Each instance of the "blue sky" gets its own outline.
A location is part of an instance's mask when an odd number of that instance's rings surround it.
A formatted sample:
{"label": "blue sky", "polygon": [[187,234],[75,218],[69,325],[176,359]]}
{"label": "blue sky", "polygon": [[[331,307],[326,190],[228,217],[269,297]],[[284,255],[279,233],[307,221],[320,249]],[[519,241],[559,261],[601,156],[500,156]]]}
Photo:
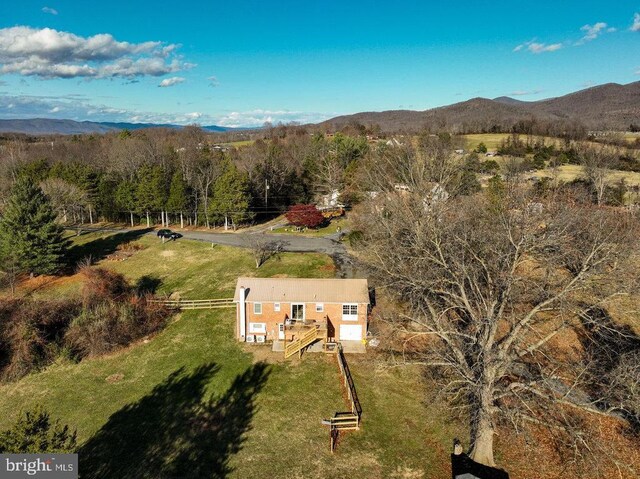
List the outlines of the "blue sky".
{"label": "blue sky", "polygon": [[640,78],[640,2],[567,0],[525,2],[496,0],[444,2],[312,1],[157,1],[113,0],[106,2],[59,0],[0,2],[0,118],[50,117],[102,121],[137,121],[255,126],[267,121],[314,122],[340,114],[398,108],[421,110],[481,96],[490,98],[507,95],[530,101],[556,96],[604,82],[630,83]]}

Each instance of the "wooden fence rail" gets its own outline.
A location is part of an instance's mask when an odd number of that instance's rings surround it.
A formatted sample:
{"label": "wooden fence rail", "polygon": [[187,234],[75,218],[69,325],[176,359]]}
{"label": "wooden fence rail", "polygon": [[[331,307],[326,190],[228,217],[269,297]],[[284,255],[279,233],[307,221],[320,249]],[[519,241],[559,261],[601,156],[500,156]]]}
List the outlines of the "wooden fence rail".
{"label": "wooden fence rail", "polygon": [[337,355],[338,362],[351,405],[351,412],[357,416],[359,421],[362,414],[362,409],[358,397],[353,379],[344,355],[342,345],[338,342]]}
{"label": "wooden fence rail", "polygon": [[206,309],[214,309],[236,307],[233,298],[224,298],[222,299],[214,299],[192,300],[180,299],[176,300],[162,299],[155,299],[149,301],[151,302],[161,304],[170,307],[183,310]]}
{"label": "wooden fence rail", "polygon": [[359,430],[362,412],[362,408],[359,401],[352,376],[344,354],[342,345],[337,342],[337,360],[348,397],[351,411],[347,412],[336,412],[333,418],[322,420],[323,425],[329,426],[330,436],[330,451],[334,452],[337,446],[340,431]]}

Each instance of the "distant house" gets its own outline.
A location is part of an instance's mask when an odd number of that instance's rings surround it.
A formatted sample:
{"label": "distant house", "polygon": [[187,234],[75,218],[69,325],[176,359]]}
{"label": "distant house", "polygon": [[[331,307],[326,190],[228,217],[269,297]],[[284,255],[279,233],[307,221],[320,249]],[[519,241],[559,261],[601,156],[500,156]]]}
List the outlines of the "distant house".
{"label": "distant house", "polygon": [[311,329],[323,330],[322,339],[330,342],[361,341],[366,338],[370,305],[368,283],[366,279],[312,279],[290,278],[256,278],[242,277],[237,280],[234,301],[237,305],[236,336],[239,341],[248,342],[291,342],[300,338]]}
{"label": "distant house", "polygon": [[345,205],[339,201],[340,195],[340,190],[334,189],[329,193],[321,196],[318,204],[318,208],[322,210],[325,209],[340,208],[344,208]]}

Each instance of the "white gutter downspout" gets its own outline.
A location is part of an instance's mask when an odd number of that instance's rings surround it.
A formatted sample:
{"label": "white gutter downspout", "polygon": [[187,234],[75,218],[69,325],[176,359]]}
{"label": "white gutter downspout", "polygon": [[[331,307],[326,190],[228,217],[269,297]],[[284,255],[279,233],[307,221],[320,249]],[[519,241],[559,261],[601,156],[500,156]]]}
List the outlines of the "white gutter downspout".
{"label": "white gutter downspout", "polygon": [[239,291],[239,300],[238,304],[239,304],[240,315],[239,319],[240,323],[240,331],[239,329],[240,336],[240,340],[243,341],[245,340],[246,332],[246,304],[245,300],[246,300],[245,288],[241,287]]}

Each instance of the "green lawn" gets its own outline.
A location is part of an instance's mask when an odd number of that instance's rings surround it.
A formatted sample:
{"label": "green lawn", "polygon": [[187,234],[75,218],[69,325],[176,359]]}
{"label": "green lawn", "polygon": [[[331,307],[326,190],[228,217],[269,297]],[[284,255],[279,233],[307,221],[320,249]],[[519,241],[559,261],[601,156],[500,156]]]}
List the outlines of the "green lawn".
{"label": "green lawn", "polygon": [[[173,294],[186,299],[207,299],[231,296],[237,277],[243,275],[265,277],[275,276],[312,277],[334,276],[335,268],[331,259],[324,254],[312,254],[280,253],[257,270],[250,250],[217,245],[212,247],[210,243],[182,239],[163,243],[152,235],[100,233],[90,233],[72,238],[74,245],[72,253],[77,260],[90,255],[97,262],[97,266],[107,268],[123,274],[132,281],[147,280],[158,284],[157,293],[162,294]],[[47,283],[33,288],[29,282],[17,291],[22,294],[29,293],[36,297],[71,294],[80,290],[82,278],[76,276],[47,279]],[[124,260],[112,260],[107,257],[116,250],[117,245],[129,240],[143,248]]]}
{"label": "green lawn", "polygon": [[[497,133],[491,134],[485,133],[487,134],[472,134],[462,135],[465,141],[465,148],[468,150],[474,150],[482,141],[489,150],[497,150],[503,141],[511,135],[507,133]],[[560,146],[561,140],[551,137],[536,137],[541,140],[544,140],[547,145],[556,144],[556,146]],[[520,135],[521,140],[526,140],[527,135]]]}
{"label": "green lawn", "polygon": [[312,236],[314,237],[331,235],[338,232],[338,227],[342,231],[349,227],[349,223],[347,219],[343,217],[334,219],[327,225],[323,227],[315,229],[308,229],[299,232],[295,231],[295,227],[291,226],[282,227],[274,229],[272,233],[283,234],[287,234],[303,236]]}
{"label": "green lawn", "polygon": [[[450,442],[454,435],[454,426],[446,422],[437,402],[424,403],[427,396],[418,370],[406,369],[376,370],[374,353],[348,357],[364,411],[361,431],[344,434],[335,455],[328,452],[328,430],[319,421],[345,408],[336,360],[332,355],[306,354],[301,360],[287,361],[264,346],[241,345],[233,339],[234,309],[184,312],[157,336],[106,357],[87,359],[77,364],[62,361],[15,383],[0,385],[0,430],[13,422],[20,409],[43,403],[53,416],[78,428],[82,477],[155,478],[159,477],[308,478],[342,477],[361,478],[423,478],[446,476]],[[334,272],[328,256],[310,254],[288,254],[271,260],[256,272],[248,251],[186,241],[161,244],[153,237],[139,240],[146,247],[121,263],[102,260],[102,265],[120,271],[133,280],[145,275],[161,278],[161,291],[178,291],[186,297],[230,296],[236,275],[332,276]],[[58,295],[60,285],[53,284],[39,291],[41,295]],[[85,238],[87,245],[99,238]]]}

